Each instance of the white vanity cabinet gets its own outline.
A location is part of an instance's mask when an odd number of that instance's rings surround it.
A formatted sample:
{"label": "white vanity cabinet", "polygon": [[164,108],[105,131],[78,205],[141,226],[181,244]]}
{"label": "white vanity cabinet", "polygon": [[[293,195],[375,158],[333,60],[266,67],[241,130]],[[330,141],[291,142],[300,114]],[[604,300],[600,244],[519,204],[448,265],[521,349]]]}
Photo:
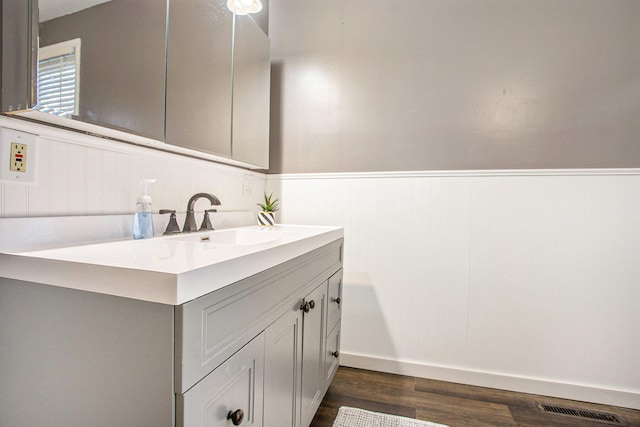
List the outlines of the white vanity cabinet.
{"label": "white vanity cabinet", "polygon": [[[308,427],[328,387],[338,362],[339,305],[330,300],[339,296],[342,267],[343,241],[341,237],[331,239],[256,273],[181,304],[173,305],[61,287],[13,278],[0,277],[0,424],[15,427],[101,426],[210,427],[238,425],[248,427]],[[53,276],[70,264],[48,259],[42,261]],[[196,286],[207,280],[216,280],[216,273],[199,269],[197,279],[188,284]],[[27,263],[30,259],[7,256],[1,259]],[[140,273],[120,270],[119,280],[124,281],[128,274]],[[127,278],[126,286],[135,287],[140,283]],[[97,284],[106,281],[105,276],[94,275]],[[273,251],[292,249],[284,243]],[[85,269],[86,264],[71,266]]]}
{"label": "white vanity cabinet", "polygon": [[[333,377],[338,364],[337,341],[329,342],[326,333],[328,322],[327,314],[330,309],[328,295],[332,283],[341,283],[342,269],[326,280],[321,282],[302,299],[298,305],[293,306],[266,330],[265,355],[265,393],[264,427],[290,427],[309,426]],[[339,324],[334,324],[336,334],[340,329]]]}
{"label": "white vanity cabinet", "polygon": [[[329,326],[334,330],[339,329],[339,316],[329,302],[328,294],[334,293],[342,275],[342,239],[232,285],[206,295],[176,308],[176,363],[175,367],[177,427],[232,425],[273,427],[305,427],[310,424],[327,389],[337,364],[337,341],[327,331]],[[244,417],[232,417],[239,410]],[[327,338],[334,339],[329,345]],[[331,310],[331,322],[328,315]]]}

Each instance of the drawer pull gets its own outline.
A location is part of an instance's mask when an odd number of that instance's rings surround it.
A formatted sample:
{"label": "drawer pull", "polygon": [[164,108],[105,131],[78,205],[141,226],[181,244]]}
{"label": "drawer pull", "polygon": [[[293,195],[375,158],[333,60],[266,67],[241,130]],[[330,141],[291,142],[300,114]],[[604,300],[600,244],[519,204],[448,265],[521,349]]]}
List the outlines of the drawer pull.
{"label": "drawer pull", "polygon": [[309,305],[310,309],[314,309],[315,307],[315,302],[316,301],[313,300],[309,301]]}
{"label": "drawer pull", "polygon": [[233,424],[233,425],[237,426],[241,424],[244,418],[244,413],[242,409],[238,409],[235,411],[230,410],[227,416],[227,420],[231,420]]}
{"label": "drawer pull", "polygon": [[339,351],[335,350],[337,351],[335,351],[330,354],[336,358],[340,357],[339,356]]}
{"label": "drawer pull", "polygon": [[340,305],[341,301],[341,298],[339,297],[335,298],[332,298],[332,301],[339,305]]}

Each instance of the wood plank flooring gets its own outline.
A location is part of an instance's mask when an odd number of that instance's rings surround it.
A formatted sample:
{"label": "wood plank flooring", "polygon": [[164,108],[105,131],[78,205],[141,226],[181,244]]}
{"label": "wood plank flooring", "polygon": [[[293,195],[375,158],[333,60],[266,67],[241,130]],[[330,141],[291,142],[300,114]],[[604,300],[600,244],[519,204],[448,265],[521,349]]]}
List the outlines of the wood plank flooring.
{"label": "wood plank flooring", "polygon": [[344,367],[340,367],[310,427],[331,427],[340,406],[350,406],[373,411],[397,415],[440,423],[453,427],[498,427],[502,426],[533,427],[605,427],[612,424],[607,424],[554,414],[542,413],[537,409],[535,402],[540,402],[614,414],[623,422],[617,425],[628,427],[640,427],[640,411],[610,406],[592,404],[534,395],[390,374]]}

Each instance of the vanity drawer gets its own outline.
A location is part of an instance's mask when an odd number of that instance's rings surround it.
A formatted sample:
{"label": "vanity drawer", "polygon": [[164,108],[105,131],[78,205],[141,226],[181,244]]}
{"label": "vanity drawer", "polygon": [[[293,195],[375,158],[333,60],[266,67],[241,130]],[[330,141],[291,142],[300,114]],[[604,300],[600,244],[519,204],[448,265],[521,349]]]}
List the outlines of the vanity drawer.
{"label": "vanity drawer", "polygon": [[260,334],[186,393],[177,396],[176,403],[176,413],[177,427],[224,427],[231,426],[235,416],[236,425],[262,427],[264,359],[264,334]]}
{"label": "vanity drawer", "polygon": [[176,341],[175,368],[176,393],[183,393],[245,345],[249,341],[263,331],[284,312],[299,305],[302,298],[300,291],[310,286],[316,286],[341,268],[343,239],[340,239],[306,254],[180,306],[176,307],[175,326]]}
{"label": "vanity drawer", "polygon": [[326,330],[328,334],[331,330],[332,331],[341,318],[342,296],[342,283],[343,271],[341,269],[331,277],[328,282],[328,299],[327,322]]}

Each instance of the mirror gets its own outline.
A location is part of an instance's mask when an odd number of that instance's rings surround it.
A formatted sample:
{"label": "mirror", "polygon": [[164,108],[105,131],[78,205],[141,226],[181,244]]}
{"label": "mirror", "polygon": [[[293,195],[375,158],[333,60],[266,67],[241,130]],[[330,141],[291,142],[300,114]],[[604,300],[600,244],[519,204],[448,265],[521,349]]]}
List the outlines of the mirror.
{"label": "mirror", "polygon": [[65,118],[123,131],[160,141],[164,141],[164,117],[166,0],[78,0],[62,2],[58,0],[39,0],[39,46],[38,57],[37,102],[32,108]]}
{"label": "mirror", "polygon": [[[268,38],[266,32],[268,1],[262,0],[266,8],[255,16],[235,16],[227,9],[225,0],[40,0],[40,14],[37,0],[2,0],[2,63],[12,65],[2,67],[2,112],[112,138],[212,160],[225,161],[247,167],[267,168],[270,70]],[[51,69],[66,77],[75,66],[75,79],[52,79],[44,75],[37,84],[36,69]],[[73,94],[52,87],[65,85],[76,87]],[[55,10],[60,4],[70,4],[70,8]],[[36,50],[39,35],[40,53]]]}
{"label": "mirror", "polygon": [[167,64],[167,143],[226,157],[231,157],[232,56],[233,30],[234,14],[228,9],[224,0],[182,0],[170,2],[170,17],[168,29]]}
{"label": "mirror", "polygon": [[254,21],[252,16],[244,15],[236,15],[235,20],[234,47],[232,131],[232,139],[231,150],[233,158],[249,163],[268,167],[269,144],[270,77],[271,66],[270,59],[270,41],[259,25]]}
{"label": "mirror", "polygon": [[170,2],[170,16],[168,29],[166,143],[226,157],[268,169],[268,156],[270,85],[270,42],[262,27],[249,15],[235,15],[228,9],[226,0],[182,0]]}

